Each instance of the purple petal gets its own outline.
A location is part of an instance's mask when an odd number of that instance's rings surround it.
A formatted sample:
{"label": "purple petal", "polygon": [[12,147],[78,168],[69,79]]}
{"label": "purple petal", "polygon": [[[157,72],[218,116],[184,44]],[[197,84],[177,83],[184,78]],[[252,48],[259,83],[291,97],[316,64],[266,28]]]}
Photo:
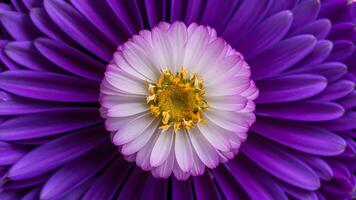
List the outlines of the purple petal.
{"label": "purple petal", "polygon": [[219,165],[218,167],[213,170],[212,170],[214,178],[217,184],[220,188],[222,192],[222,196],[223,194],[226,198],[227,199],[242,199],[244,198],[239,198],[244,194],[238,190],[241,189],[238,184],[234,177],[232,175],[230,171],[228,171],[224,165]]}
{"label": "purple petal", "polygon": [[33,23],[34,23],[36,27],[50,38],[54,39],[55,40],[66,42],[73,45],[76,45],[76,43],[60,29],[58,27],[49,17],[45,10],[41,7],[42,8],[35,8],[31,9],[29,14]]}
{"label": "purple petal", "polygon": [[[121,28],[118,28],[122,26],[118,21],[116,16],[113,12],[109,6],[107,2],[103,1],[81,0],[71,0],[71,2],[81,13],[107,37],[109,38],[111,42],[117,45],[121,43],[127,39],[127,35],[125,33]],[[104,11],[99,13],[98,10]]]}
{"label": "purple petal", "polygon": [[19,192],[15,190],[16,191],[11,191],[11,190],[9,191],[2,191],[0,194],[0,199],[3,200],[17,200],[21,198],[21,193],[19,193]]}
{"label": "purple petal", "polygon": [[215,187],[213,182],[208,173],[205,173],[201,176],[195,176],[193,179],[193,183],[196,197],[198,200],[211,199],[219,199],[219,194],[217,188]]}
{"label": "purple petal", "polygon": [[25,154],[27,153],[27,151],[26,149],[19,146],[14,145],[4,142],[0,142],[0,165],[10,165],[14,163],[18,160]]}
{"label": "purple petal", "polygon": [[36,188],[31,190],[24,195],[21,200],[35,200],[39,199],[39,196],[41,189],[42,188],[38,187]]}
{"label": "purple petal", "polygon": [[62,167],[50,177],[43,187],[40,195],[41,199],[48,199],[59,198],[75,188],[80,185],[87,180],[103,167],[116,155],[112,152],[116,152],[113,146],[107,143],[104,143],[98,148],[82,157],[68,163]]}
{"label": "purple petal", "polygon": [[322,39],[326,38],[329,33],[331,28],[331,24],[330,20],[326,19],[319,19],[299,28],[297,28],[289,33],[289,36],[295,36],[303,34],[310,34],[317,38],[318,39]]}
{"label": "purple petal", "polygon": [[111,44],[106,38],[81,15],[69,4],[63,1],[55,0],[45,0],[44,5],[45,9],[50,17],[63,31],[77,42],[90,51],[99,57],[106,61],[112,60],[112,53],[115,48],[115,44]]}
{"label": "purple petal", "polygon": [[354,91],[355,91],[355,83],[351,81],[345,80],[342,80],[338,81],[328,85],[328,87],[323,92],[313,98],[315,99],[325,101],[331,101],[342,98],[343,97],[349,94]]}
{"label": "purple petal", "polygon": [[11,3],[15,9],[19,12],[23,12],[23,13],[27,12],[27,10],[22,0],[11,0]]}
{"label": "purple petal", "polygon": [[254,28],[247,34],[239,40],[236,44],[236,48],[243,54],[246,59],[253,57],[269,47],[273,46],[276,43],[282,39],[288,31],[293,20],[293,14],[289,11],[282,11],[270,17],[263,21]]}
{"label": "purple petal", "polygon": [[[185,181],[178,181],[177,179],[173,178],[172,179],[172,200],[179,200],[183,199],[190,200],[194,200],[194,195],[192,185],[190,179],[189,179]],[[197,199],[199,199],[198,197]]]}
{"label": "purple petal", "polygon": [[286,102],[299,100],[311,97],[319,93],[325,89],[327,85],[327,81],[324,77],[315,75],[305,74],[300,74],[296,75],[291,75],[281,76],[273,78],[260,81],[256,83],[259,89],[260,94],[255,103],[267,103]]}
{"label": "purple petal", "polygon": [[165,15],[166,9],[165,11],[167,1],[163,0],[144,0],[144,7],[146,11],[147,15],[148,22],[151,28],[152,28],[160,22],[163,21],[165,21]]}
{"label": "purple petal", "polygon": [[338,103],[338,104],[342,105],[345,109],[349,109],[355,107],[356,107],[356,91],[351,92],[349,95],[348,95],[337,101]]}
{"label": "purple petal", "polygon": [[148,199],[161,200],[165,200],[167,196],[167,189],[168,181],[164,179],[157,179],[152,176],[149,176],[145,186],[144,185],[144,190],[143,190],[141,195],[141,199]]}
{"label": "purple petal", "polygon": [[17,40],[31,40],[39,36],[41,36],[41,34],[38,29],[34,26],[31,20],[28,15],[20,13],[7,11],[2,13],[0,19],[1,24],[12,37]]}
{"label": "purple petal", "polygon": [[240,156],[240,159],[232,161],[227,164],[232,174],[235,178],[240,184],[246,192],[247,192],[251,199],[256,199],[273,200],[277,199],[279,200],[288,199],[286,195],[276,183],[266,174],[261,170],[247,160]]}
{"label": "purple petal", "polygon": [[107,2],[116,15],[119,20],[120,26],[119,26],[121,31],[122,30],[125,34],[130,35],[137,33],[137,32],[143,28],[143,23],[141,14],[138,6],[136,1],[123,1],[111,0],[107,0]]}
{"label": "purple petal", "polygon": [[252,76],[254,80],[258,80],[272,76],[289,68],[301,60],[312,51],[316,43],[316,39],[310,35],[301,35],[284,40],[278,43],[272,47],[263,52],[256,57],[249,61],[251,67],[251,71],[253,71]]}
{"label": "purple petal", "polygon": [[236,40],[236,39],[240,38],[235,36],[240,35],[247,32],[265,16],[270,6],[272,1],[266,0],[250,0],[248,1],[243,1],[231,18],[228,23],[234,25],[228,26],[226,26],[222,34],[223,38],[224,38],[231,44],[235,44]]}
{"label": "purple petal", "polygon": [[100,199],[112,199],[114,195],[120,186],[124,183],[124,178],[128,175],[129,171],[131,168],[129,164],[127,162],[120,159],[116,159],[105,171],[98,179],[95,183],[93,183],[83,197],[83,200]]}
{"label": "purple petal", "polygon": [[355,41],[356,37],[356,31],[354,27],[356,25],[353,23],[339,23],[333,25],[330,33],[327,37],[331,40],[342,40],[342,39],[346,40]]}
{"label": "purple petal", "polygon": [[80,110],[64,111],[59,111],[27,115],[23,115],[18,117],[13,118],[5,122],[0,125],[0,140],[8,141],[19,140],[23,140],[55,135],[94,125],[100,123],[102,120],[97,110],[95,109],[89,109],[85,110],[81,109]]}
{"label": "purple petal", "polygon": [[32,42],[30,41],[17,41],[13,42],[10,42],[5,46],[4,50],[6,55],[15,62],[23,66],[36,71],[46,71],[59,72],[61,71],[59,67],[50,62],[40,54],[39,53],[34,47]]}
{"label": "purple petal", "polygon": [[10,181],[4,184],[3,188],[7,190],[11,190],[18,189],[27,188],[42,184],[43,183],[49,178],[49,174],[45,174],[43,175],[42,175],[28,179],[16,181]]}
{"label": "purple petal", "polygon": [[250,137],[247,143],[246,141],[242,147],[242,151],[252,160],[256,163],[263,169],[280,179],[295,186],[308,190],[316,190],[320,185],[320,181],[318,177],[311,168],[301,161],[292,155],[274,145],[266,140],[263,140],[257,137]]}
{"label": "purple petal", "polygon": [[356,116],[356,112],[354,111],[347,111],[341,118],[334,120],[330,121],[320,122],[320,125],[332,131],[344,131],[351,130],[356,128],[356,122],[355,124]]}
{"label": "purple petal", "polygon": [[186,7],[185,12],[185,18],[184,20],[185,24],[190,24],[195,22],[199,20],[200,16],[201,16],[200,13],[202,13],[204,3],[206,3],[202,0],[197,0],[193,1],[189,1],[184,4],[186,4],[185,7]]}
{"label": "purple petal", "polygon": [[40,53],[52,62],[66,70],[75,74],[79,76],[93,80],[100,81],[104,72],[105,66],[101,63],[87,55],[76,49],[70,46],[60,42],[43,38],[39,39],[36,39],[34,43],[35,46]]}
{"label": "purple petal", "polygon": [[328,181],[332,179],[334,175],[332,170],[328,163],[321,158],[315,156],[311,156],[304,154],[295,154],[299,159],[303,161],[313,169],[321,179],[326,180]]}
{"label": "purple petal", "polygon": [[257,120],[252,127],[252,130],[268,138],[284,145],[291,148],[307,153],[324,156],[332,156],[341,154],[346,148],[346,144],[344,140],[339,136],[333,133],[323,129],[317,127],[301,124],[303,123],[296,123],[276,121],[268,120]]}
{"label": "purple petal", "polygon": [[35,72],[23,70],[18,70],[14,71],[7,71],[0,74],[0,88],[4,90],[18,95],[36,99],[53,101],[70,102],[96,102],[98,99],[98,85],[94,82],[73,77],[65,75],[61,75],[53,73],[43,72]]}
{"label": "purple petal", "polygon": [[337,62],[327,62],[329,63],[324,63],[317,65],[305,66],[299,69],[294,69],[293,72],[304,73],[309,73],[321,75],[328,79],[328,82],[332,82],[340,78],[345,75],[347,71],[347,67],[345,64]]}
{"label": "purple petal", "polygon": [[292,26],[292,30],[296,28],[304,25],[310,22],[315,20],[317,18],[320,8],[320,1],[318,0],[303,0],[305,1],[301,1],[293,10],[294,18]]}
{"label": "purple petal", "polygon": [[342,62],[349,58],[353,53],[355,49],[355,48],[354,44],[350,41],[346,40],[336,40],[338,41],[334,41],[334,47],[330,55],[327,59],[327,61],[335,61]]}
{"label": "purple petal", "polygon": [[298,1],[299,0],[273,0],[272,3],[272,4],[267,14],[267,16],[269,16],[281,11],[286,10],[291,10],[297,5]]}
{"label": "purple petal", "polygon": [[120,192],[118,197],[117,200],[137,199],[140,199],[143,190],[146,182],[148,178],[148,175],[140,169],[136,167],[132,173],[128,178],[121,191]]}
{"label": "purple petal", "polygon": [[38,147],[27,154],[23,157],[10,168],[8,176],[14,180],[21,180],[29,178],[34,177],[47,172],[75,158],[76,158],[93,149],[108,138],[105,137],[106,132],[103,127],[95,127],[93,128],[87,129],[66,135]]}
{"label": "purple petal", "polygon": [[43,4],[42,0],[23,0],[23,2],[27,9],[30,9],[34,7],[42,7],[43,5]]}
{"label": "purple petal", "polygon": [[280,104],[276,106],[263,105],[258,107],[256,112],[258,115],[275,118],[295,120],[298,121],[324,121],[329,120],[336,119],[342,116],[345,112],[343,108],[339,105],[335,103],[321,102],[300,102],[296,103],[290,103]]}
{"label": "purple petal", "polygon": [[311,191],[306,190],[295,187],[282,181],[276,180],[276,181],[281,188],[287,193],[291,196],[297,199],[306,200],[321,200],[319,199],[318,199],[316,193]]}

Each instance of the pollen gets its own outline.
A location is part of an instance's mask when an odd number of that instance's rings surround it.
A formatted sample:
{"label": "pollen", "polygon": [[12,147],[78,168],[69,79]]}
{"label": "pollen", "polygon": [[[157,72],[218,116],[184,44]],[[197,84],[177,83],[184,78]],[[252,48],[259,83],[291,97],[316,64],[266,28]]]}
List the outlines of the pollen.
{"label": "pollen", "polygon": [[205,91],[203,87],[203,80],[195,73],[190,76],[185,68],[182,68],[180,72],[175,74],[168,70],[162,70],[161,75],[156,83],[148,83],[148,90],[150,94],[147,98],[147,103],[150,108],[150,112],[156,117],[160,118],[161,122],[160,130],[166,131],[171,128],[177,133],[182,128],[187,130],[195,127],[199,122],[204,123],[202,112],[209,107],[204,98]]}

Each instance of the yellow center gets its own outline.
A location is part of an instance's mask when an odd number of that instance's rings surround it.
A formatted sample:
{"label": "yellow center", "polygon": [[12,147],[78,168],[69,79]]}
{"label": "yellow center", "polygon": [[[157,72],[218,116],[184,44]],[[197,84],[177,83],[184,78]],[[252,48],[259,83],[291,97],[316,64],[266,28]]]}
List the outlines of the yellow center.
{"label": "yellow center", "polygon": [[189,76],[184,68],[182,68],[181,72],[174,75],[168,70],[163,70],[161,75],[157,83],[149,83],[148,89],[151,95],[147,97],[147,103],[150,107],[151,113],[155,116],[161,118],[162,125],[159,127],[164,130],[168,130],[172,126],[177,133],[182,128],[188,129],[193,128],[200,122],[205,123],[201,113],[209,106],[204,99],[203,96],[205,92],[203,88],[203,80],[199,78],[197,74]]}

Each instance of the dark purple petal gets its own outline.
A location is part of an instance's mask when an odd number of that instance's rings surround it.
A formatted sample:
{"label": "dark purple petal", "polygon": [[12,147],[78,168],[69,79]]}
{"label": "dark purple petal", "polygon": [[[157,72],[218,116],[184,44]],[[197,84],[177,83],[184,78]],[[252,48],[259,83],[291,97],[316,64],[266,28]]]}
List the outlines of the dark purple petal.
{"label": "dark purple petal", "polygon": [[279,199],[277,200],[289,199],[286,195],[276,183],[269,176],[252,164],[247,162],[247,160],[240,157],[241,159],[232,161],[227,164],[232,174],[235,178],[240,184],[246,192],[247,192],[251,199],[257,199],[272,200]]}
{"label": "dark purple petal", "polygon": [[27,68],[37,71],[52,71],[56,72],[61,71],[59,67],[55,65],[42,56],[34,47],[32,42],[30,41],[16,41],[14,42],[10,42],[5,46],[4,51],[7,56],[15,62]]}
{"label": "dark purple petal", "polygon": [[41,36],[41,34],[38,29],[34,26],[31,20],[28,15],[20,13],[13,12],[7,11],[9,12],[4,12],[1,14],[0,21],[2,25],[6,30],[14,39],[19,40],[30,40],[35,38],[39,36]]}
{"label": "dark purple petal", "polygon": [[22,0],[11,0],[11,3],[18,12],[23,12],[23,13],[27,11],[27,10]]}
{"label": "dark purple petal", "polygon": [[102,120],[97,110],[97,109],[81,109],[77,110],[58,111],[19,116],[11,119],[1,124],[0,125],[0,140],[8,141],[19,140],[23,140],[55,135],[94,125],[100,123]]}
{"label": "dark purple petal", "polygon": [[287,193],[291,196],[297,199],[306,200],[321,200],[319,199],[318,199],[316,193],[314,192],[302,189],[299,188],[286,183],[282,181],[276,180],[276,181],[281,188]]}
{"label": "dark purple petal", "polygon": [[[127,36],[123,30],[122,32],[121,25],[118,21],[116,16],[113,12],[109,6],[107,2],[103,1],[81,0],[71,0],[71,2],[86,18],[102,32],[105,36],[109,38],[111,42],[117,45],[121,43],[127,39]],[[104,12],[98,12],[98,10],[102,11]]]}
{"label": "dark purple petal", "polygon": [[295,120],[298,121],[324,121],[329,120],[336,119],[342,116],[345,112],[343,108],[339,105],[335,103],[321,102],[299,102],[297,103],[290,103],[280,104],[277,106],[262,105],[257,107],[257,111],[256,112],[258,115],[275,118]]}
{"label": "dark purple petal", "polygon": [[205,2],[202,0],[194,0],[196,1],[191,1],[185,2],[185,18],[184,20],[185,24],[190,24],[198,21],[201,16],[201,14],[203,10],[203,6]]}
{"label": "dark purple petal", "polygon": [[304,161],[307,165],[313,169],[320,178],[327,181],[332,179],[334,175],[332,170],[328,163],[324,160],[321,158],[304,154],[295,154],[300,160]]}
{"label": "dark purple petal", "polygon": [[265,120],[261,119],[256,121],[252,127],[252,130],[266,137],[279,143],[283,144],[288,147],[307,153],[324,156],[331,156],[341,154],[345,150],[346,146],[346,142],[339,136],[333,133],[323,129],[313,126],[306,125],[301,123],[295,123],[279,121]]}
{"label": "dark purple petal", "polygon": [[333,25],[330,33],[327,37],[331,40],[345,40],[355,41],[356,37],[355,23],[339,23]]}
{"label": "dark purple petal", "polygon": [[330,55],[327,59],[327,61],[335,61],[342,62],[349,58],[353,53],[355,49],[355,48],[354,44],[350,41],[344,40],[338,40],[333,42],[334,43],[334,47]]}
{"label": "dark purple petal", "polygon": [[72,133],[51,141],[45,144],[38,147],[27,154],[23,157],[10,168],[8,176],[14,180],[21,180],[26,179],[40,175],[45,173],[71,160],[80,156],[96,147],[105,140],[107,139],[105,136],[106,132],[103,127],[95,127],[75,132],[77,133]]}
{"label": "dark purple petal", "polygon": [[61,30],[59,28],[50,18],[46,12],[43,8],[34,8],[30,10],[30,14],[29,14],[33,23],[34,23],[36,27],[50,38],[68,43],[74,45],[76,45],[74,41]]}
{"label": "dark purple petal", "polygon": [[81,198],[88,189],[95,181],[97,177],[95,176],[91,177],[91,178],[80,185],[73,190],[67,193],[66,193],[64,197],[61,198],[64,200],[74,200],[81,199]]}
{"label": "dark purple petal", "polygon": [[140,169],[136,167],[128,178],[121,191],[120,192],[118,197],[117,200],[137,199],[140,199],[141,195],[146,183],[148,176],[145,172]]}
{"label": "dark purple petal", "polygon": [[19,189],[32,187],[38,185],[42,184],[43,183],[49,178],[49,174],[45,174],[43,175],[42,175],[28,179],[16,181],[10,181],[4,184],[3,188],[7,190]]}
{"label": "dark purple petal", "polygon": [[255,103],[269,103],[286,102],[299,100],[311,97],[319,93],[325,89],[327,85],[327,81],[324,77],[316,75],[304,74],[300,74],[296,75],[289,75],[277,77],[256,82],[259,89],[260,94]]}
{"label": "dark purple petal", "polygon": [[167,185],[168,181],[164,179],[157,179],[152,176],[149,176],[144,187],[141,195],[141,199],[148,199],[161,200],[165,200],[167,196]]}
{"label": "dark purple petal", "polygon": [[[191,179],[189,179],[185,181],[180,181],[174,178],[172,178],[172,200],[179,200],[183,199],[190,200],[194,200],[194,197],[195,193],[193,193],[193,187],[192,189]],[[198,196],[197,199],[199,199]]]}
{"label": "dark purple petal", "polygon": [[326,19],[319,19],[299,28],[297,28],[289,33],[289,36],[295,36],[303,34],[310,34],[317,38],[318,39],[322,39],[326,38],[329,33],[331,28],[331,24],[330,20]]}
{"label": "dark purple petal", "polygon": [[81,45],[99,57],[108,62],[112,57],[112,53],[115,49],[116,45],[109,42],[105,36],[104,36],[94,27],[81,15],[69,4],[63,1],[55,0],[45,0],[44,5],[45,9],[52,20],[68,35]]}
{"label": "dark purple petal", "polygon": [[39,7],[43,6],[43,4],[42,0],[23,0],[23,2],[27,9],[30,9],[34,7]]}
{"label": "dark purple petal", "polygon": [[323,92],[313,98],[314,99],[325,101],[331,101],[342,98],[343,97],[349,94],[355,90],[355,83],[351,81],[345,80],[341,80],[328,85],[328,87]]}
{"label": "dark purple petal", "polygon": [[272,1],[266,0],[250,0],[248,1],[243,1],[231,18],[228,23],[232,25],[230,25],[225,27],[223,31],[222,35],[229,43],[233,45],[238,40],[240,36],[250,30],[256,24],[265,16],[270,6]]}
{"label": "dark purple petal", "polygon": [[144,7],[147,14],[148,23],[151,28],[152,28],[160,22],[163,21],[165,21],[166,11],[166,5],[167,1],[163,0],[144,0]]}
{"label": "dark purple petal", "polygon": [[14,163],[18,160],[25,154],[27,153],[27,150],[25,148],[14,145],[4,142],[0,142],[0,165],[10,165]]}
{"label": "dark purple petal", "polygon": [[41,189],[42,188],[38,187],[36,188],[32,190],[31,190],[23,196],[21,200],[35,200],[39,199],[39,196]]}
{"label": "dark purple petal", "polygon": [[3,200],[17,200],[21,198],[21,193],[20,193],[16,191],[11,191],[11,190],[9,191],[2,191],[0,194],[0,199]]}
{"label": "dark purple petal", "polygon": [[241,199],[243,198],[239,198],[244,194],[238,191],[239,186],[237,182],[228,169],[223,165],[218,165],[218,166],[216,169],[212,170],[214,177],[214,178],[216,182],[219,186],[222,192],[222,196],[223,194],[226,198],[227,199]]}
{"label": "dark purple petal", "polygon": [[313,21],[317,18],[320,8],[320,1],[318,0],[303,0],[305,1],[301,1],[293,10],[294,19],[293,22],[291,29],[293,30],[297,27],[303,26]]}
{"label": "dark purple petal", "polygon": [[236,43],[236,47],[243,55],[247,59],[253,57],[269,47],[273,46],[276,43],[282,39],[288,31],[293,20],[293,14],[289,11],[283,11],[268,18],[259,24],[243,37]]}
{"label": "dark purple petal", "polygon": [[75,188],[80,185],[87,180],[97,172],[109,162],[114,156],[114,147],[108,143],[104,143],[99,147],[92,152],[89,153],[84,156],[77,159],[68,163],[62,167],[52,175],[44,185],[40,195],[41,199],[50,199],[59,198]]}
{"label": "dark purple petal", "polygon": [[213,182],[208,173],[205,173],[201,176],[197,176],[193,178],[193,182],[196,198],[199,200],[210,199],[219,199],[219,196],[217,188],[215,187]]}
{"label": "dark purple petal", "polygon": [[354,111],[348,111],[340,118],[335,120],[322,122],[320,124],[321,126],[326,128],[332,131],[345,131],[349,130],[356,129],[356,122],[355,124],[356,116],[356,112]]}
{"label": "dark purple petal", "polygon": [[34,43],[35,46],[40,53],[52,62],[56,64],[64,69],[77,75],[86,78],[93,80],[100,81],[104,72],[105,66],[101,63],[78,50],[70,46],[60,42],[48,39],[42,38],[40,39],[36,39]]}
{"label": "dark purple petal", "polygon": [[4,90],[18,95],[36,99],[45,100],[65,102],[96,102],[98,99],[98,85],[94,82],[70,76],[65,75],[61,75],[53,73],[43,72],[35,72],[23,70],[18,70],[14,71],[7,71],[0,74],[0,88]]}
{"label": "dark purple petal", "polygon": [[349,95],[348,95],[337,101],[338,103],[338,104],[342,105],[345,109],[350,109],[355,107],[356,105],[356,91],[351,92]]}
{"label": "dark purple petal", "polygon": [[138,6],[136,1],[123,1],[111,0],[107,0],[107,2],[118,18],[119,19],[119,23],[121,23],[120,30],[121,30],[129,35],[135,34],[136,33],[143,28],[143,23],[141,14]]}
{"label": "dark purple petal", "polygon": [[332,82],[339,79],[340,78],[345,75],[347,71],[347,67],[345,64],[337,62],[327,62],[329,63],[324,63],[317,65],[315,65],[305,66],[299,69],[293,69],[293,72],[302,73],[309,73],[321,75],[328,79],[328,82]]}
{"label": "dark purple petal", "polygon": [[255,136],[253,137],[250,136],[248,142],[245,142],[242,147],[242,151],[252,160],[257,163],[260,167],[273,175],[278,178],[288,183],[303,189],[310,190],[314,190],[318,189],[320,185],[320,181],[318,177],[313,170],[304,163],[291,154],[290,154],[274,145],[266,140],[263,140]]}
{"label": "dark purple petal", "polygon": [[301,68],[304,66],[314,65],[322,63],[330,54],[332,50],[333,47],[333,43],[331,41],[325,40],[318,40],[313,50],[302,60],[294,66],[293,65],[293,69],[296,69]]}
{"label": "dark purple petal", "polygon": [[83,200],[100,199],[112,199],[114,195],[118,189],[123,183],[125,178],[129,172],[131,168],[129,164],[125,161],[122,160],[118,158],[113,162],[97,180],[95,183],[93,183],[83,197]]}
{"label": "dark purple petal", "polygon": [[272,3],[272,4],[267,14],[267,16],[269,16],[281,11],[286,10],[293,10],[293,8],[297,5],[298,1],[299,0],[273,0]]}
{"label": "dark purple petal", "polygon": [[308,35],[301,35],[281,41],[272,47],[266,50],[248,62],[251,67],[252,75],[253,80],[259,80],[265,78],[270,77],[289,68],[301,60],[312,51],[316,43],[315,37]]}

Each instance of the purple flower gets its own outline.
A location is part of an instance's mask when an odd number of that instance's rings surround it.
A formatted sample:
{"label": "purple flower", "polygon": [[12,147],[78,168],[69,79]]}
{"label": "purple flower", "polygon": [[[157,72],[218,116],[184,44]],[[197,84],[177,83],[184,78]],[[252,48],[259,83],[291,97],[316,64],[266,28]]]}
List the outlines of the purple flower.
{"label": "purple flower", "polygon": [[1,181],[0,199],[219,199],[351,199],[355,190],[356,152],[356,94],[354,88],[356,77],[356,57],[355,2],[344,0],[242,0],[229,1],[207,0],[140,0],[134,1],[106,0],[12,0],[11,3],[0,3],[0,23],[2,31],[0,43],[0,168]]}

